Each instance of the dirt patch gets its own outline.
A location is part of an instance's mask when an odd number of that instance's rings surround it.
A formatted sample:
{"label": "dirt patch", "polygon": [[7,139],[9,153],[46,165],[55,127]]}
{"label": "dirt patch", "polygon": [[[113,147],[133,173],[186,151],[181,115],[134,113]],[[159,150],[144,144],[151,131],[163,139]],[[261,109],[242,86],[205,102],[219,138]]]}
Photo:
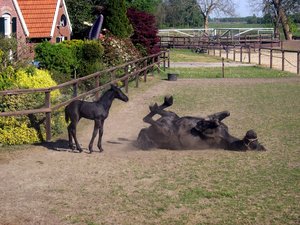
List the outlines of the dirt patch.
{"label": "dirt patch", "polygon": [[[148,126],[141,120],[148,112],[148,104],[155,102],[155,98],[174,92],[177,87],[193,84],[205,85],[210,84],[230,84],[235,85],[246,84],[286,82],[300,82],[300,78],[285,78],[283,79],[221,79],[179,80],[175,82],[164,81],[155,83],[152,87],[144,92],[137,94],[129,93],[129,103],[115,101],[104,127],[103,144],[104,152],[100,154],[96,152],[92,154],[81,153],[77,154],[64,151],[57,151],[41,146],[28,146],[27,150],[16,152],[12,154],[7,153],[1,155],[0,166],[0,224],[12,225],[17,224],[56,224],[95,224],[91,222],[101,220],[103,224],[142,224],[145,218],[140,218],[140,214],[135,216],[134,210],[143,210],[142,202],[127,203],[132,207],[124,206],[121,212],[112,210],[119,207],[125,197],[122,193],[132,194],[137,193],[135,187],[139,186],[142,194],[142,187],[148,183],[154,183],[157,177],[145,173],[141,174],[137,168],[148,167],[159,173],[161,168],[156,165],[165,165],[164,170],[180,166],[180,162],[172,160],[175,154],[180,154],[182,159],[193,158],[194,152],[151,151],[147,152],[136,149],[134,143],[141,128]],[[78,138],[83,147],[87,147],[91,137],[94,124],[90,121],[81,121],[78,126]],[[117,196],[120,202],[112,200],[111,196]],[[61,138],[66,141],[66,136]],[[158,211],[161,206],[157,205]]]}

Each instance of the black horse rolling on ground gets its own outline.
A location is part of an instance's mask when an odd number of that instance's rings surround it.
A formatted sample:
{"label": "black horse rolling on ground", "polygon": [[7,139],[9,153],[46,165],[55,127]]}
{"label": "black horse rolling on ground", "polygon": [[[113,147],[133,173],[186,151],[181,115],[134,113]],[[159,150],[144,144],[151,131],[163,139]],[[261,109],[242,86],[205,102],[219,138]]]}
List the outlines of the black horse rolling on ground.
{"label": "black horse rolling on ground", "polygon": [[[188,149],[205,149],[214,148],[239,151],[254,150],[260,151],[267,150],[258,142],[256,133],[252,130],[248,131],[242,140],[239,139],[230,135],[228,131],[228,127],[221,121],[230,115],[229,111],[225,111],[213,114],[205,118],[185,116],[186,117],[180,117],[174,112],[163,110],[173,104],[173,96],[170,97],[165,97],[164,103],[158,107],[157,103],[150,107],[150,112],[143,120],[151,125],[150,127],[142,129],[138,135],[137,144],[138,147],[145,150],[153,148],[158,148],[179,150]],[[155,120],[152,117],[157,114],[161,116],[159,119]]]}
{"label": "black horse rolling on ground", "polygon": [[97,101],[93,102],[89,102],[80,100],[76,100],[67,105],[65,109],[65,118],[67,123],[70,119],[72,121],[68,126],[69,147],[73,150],[75,149],[72,138],[75,141],[76,149],[82,152],[82,149],[79,144],[76,135],[76,127],[79,121],[82,117],[90,120],[94,120],[94,128],[91,140],[89,144],[89,150],[91,154],[93,151],[93,143],[98,131],[99,132],[98,143],[97,145],[101,153],[103,151],[102,144],[102,140],[104,121],[108,117],[110,108],[114,99],[116,98],[125,102],[127,102],[128,98],[121,90],[121,89],[111,84],[111,88],[102,95]]}

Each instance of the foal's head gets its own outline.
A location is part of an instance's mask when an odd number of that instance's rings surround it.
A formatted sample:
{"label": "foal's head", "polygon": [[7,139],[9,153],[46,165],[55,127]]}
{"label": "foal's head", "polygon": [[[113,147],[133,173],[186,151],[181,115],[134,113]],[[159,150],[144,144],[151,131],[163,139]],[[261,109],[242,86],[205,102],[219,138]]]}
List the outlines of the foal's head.
{"label": "foal's head", "polygon": [[114,95],[114,97],[119,99],[125,102],[127,102],[129,100],[127,96],[123,93],[121,89],[114,85],[111,85],[111,90],[113,91]]}

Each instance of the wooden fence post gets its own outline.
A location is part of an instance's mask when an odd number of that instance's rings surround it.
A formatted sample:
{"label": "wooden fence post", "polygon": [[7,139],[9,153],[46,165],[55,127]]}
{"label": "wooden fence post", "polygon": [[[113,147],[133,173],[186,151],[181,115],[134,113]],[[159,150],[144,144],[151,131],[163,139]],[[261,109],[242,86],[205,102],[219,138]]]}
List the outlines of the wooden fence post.
{"label": "wooden fence post", "polygon": [[[128,65],[126,65],[124,69],[125,75],[126,76],[130,74],[129,67],[131,67],[130,64]],[[125,82],[125,92],[128,93],[128,86],[129,80],[129,76],[125,79],[124,84]]]}
{"label": "wooden fence post", "polygon": [[259,51],[258,55],[259,53],[258,58],[258,64],[261,65],[261,47],[259,45]]}
{"label": "wooden fence post", "polygon": [[170,50],[166,51],[168,52],[168,60],[167,63],[169,69],[170,67]]}
{"label": "wooden fence post", "polygon": [[77,82],[73,84],[73,97],[77,97],[78,93],[78,82]]}
{"label": "wooden fence post", "polygon": [[224,72],[225,74],[224,67],[224,57],[222,57],[222,76],[224,79],[225,75]]}
{"label": "wooden fence post", "polygon": [[272,68],[273,58],[273,50],[271,47],[270,52],[270,68]]}
{"label": "wooden fence post", "polygon": [[282,71],[284,71],[285,67],[285,51],[284,50],[280,50],[282,51]]}
{"label": "wooden fence post", "polygon": [[298,51],[297,54],[297,73],[299,76],[300,72],[300,51]]}
{"label": "wooden fence post", "polygon": [[164,50],[163,55],[163,69],[165,72],[166,68],[166,60],[165,62],[166,58],[166,53]]}
{"label": "wooden fence post", "polygon": [[251,48],[249,44],[248,49],[248,62],[250,65],[251,61]]}
{"label": "wooden fence post", "polygon": [[[46,141],[50,141],[51,139],[51,110],[50,112],[46,112],[45,129],[46,127]],[[51,91],[47,91],[46,93],[45,91],[45,108],[52,110],[50,109],[51,107],[51,102],[50,95]]]}
{"label": "wooden fence post", "polygon": [[160,74],[160,69],[161,71],[160,65],[161,61],[160,60],[160,55],[158,55],[157,58],[157,65],[158,69],[156,70],[158,70],[158,74]]}
{"label": "wooden fence post", "polygon": [[240,46],[240,62],[242,62],[242,48],[244,47]]}
{"label": "wooden fence post", "polygon": [[[144,82],[147,82],[147,73],[148,69],[145,69],[144,72]],[[144,67],[147,67],[148,63],[147,62],[147,58],[144,62]]]}
{"label": "wooden fence post", "polygon": [[233,53],[233,61],[237,60],[236,59],[236,53],[235,44],[234,42]]}

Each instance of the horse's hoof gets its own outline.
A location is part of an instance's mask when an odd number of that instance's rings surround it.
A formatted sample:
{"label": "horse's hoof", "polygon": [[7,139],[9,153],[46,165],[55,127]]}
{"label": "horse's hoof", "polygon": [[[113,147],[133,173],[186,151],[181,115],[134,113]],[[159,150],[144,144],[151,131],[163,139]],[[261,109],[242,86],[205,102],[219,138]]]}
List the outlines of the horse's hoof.
{"label": "horse's hoof", "polygon": [[99,148],[99,151],[100,153],[104,151],[104,149],[103,148]]}
{"label": "horse's hoof", "polygon": [[158,108],[158,106],[156,102],[154,105],[149,106],[150,111],[152,112],[156,112]]}

